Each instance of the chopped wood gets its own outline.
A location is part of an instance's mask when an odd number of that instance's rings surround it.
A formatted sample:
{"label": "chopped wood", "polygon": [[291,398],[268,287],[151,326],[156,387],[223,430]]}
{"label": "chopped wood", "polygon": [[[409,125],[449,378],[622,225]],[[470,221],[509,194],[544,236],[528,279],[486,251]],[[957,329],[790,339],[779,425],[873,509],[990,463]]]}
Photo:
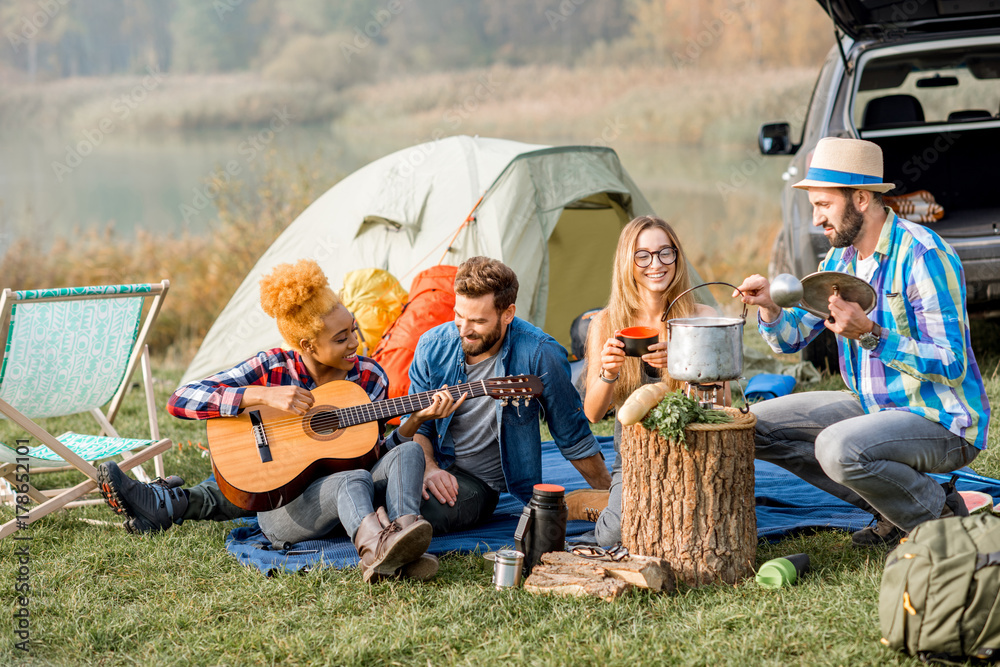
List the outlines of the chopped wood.
{"label": "chopped wood", "polygon": [[575,567],[583,572],[590,568],[598,568],[605,574],[625,581],[634,586],[659,591],[672,592],[675,587],[675,578],[670,566],[663,558],[637,555],[630,555],[628,559],[616,562],[584,558],[567,552],[551,552],[542,555],[541,561],[543,565]]}
{"label": "chopped wood", "polygon": [[524,589],[529,592],[537,594],[549,594],[578,597],[585,596],[592,596],[608,601],[618,598],[632,587],[628,582],[609,576],[601,575],[596,577],[583,575],[571,572],[560,572],[558,566],[537,565],[524,584]]}
{"label": "chopped wood", "polygon": [[540,564],[536,565],[524,584],[525,590],[533,593],[572,596],[593,596],[608,601],[616,599],[633,587],[639,587],[668,592],[674,590],[674,576],[668,564],[661,558],[638,556],[630,556],[628,560],[616,562],[585,558],[565,552],[551,552],[542,555]]}

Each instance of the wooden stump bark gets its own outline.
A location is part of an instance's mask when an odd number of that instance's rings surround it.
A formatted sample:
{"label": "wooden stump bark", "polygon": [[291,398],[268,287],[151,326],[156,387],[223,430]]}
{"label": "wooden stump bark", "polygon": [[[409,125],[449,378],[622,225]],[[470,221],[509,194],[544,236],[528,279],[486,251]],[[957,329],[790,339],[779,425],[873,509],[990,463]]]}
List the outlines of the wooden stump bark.
{"label": "wooden stump bark", "polygon": [[727,424],[693,424],[686,427],[684,444],[662,439],[656,431],[649,431],[640,424],[624,427],[620,448],[622,459],[622,543],[633,553],[663,558],[673,569],[677,580],[691,586],[720,582],[733,584],[753,574],[757,542],[754,491],[754,437],[755,415],[726,407],[735,420]]}

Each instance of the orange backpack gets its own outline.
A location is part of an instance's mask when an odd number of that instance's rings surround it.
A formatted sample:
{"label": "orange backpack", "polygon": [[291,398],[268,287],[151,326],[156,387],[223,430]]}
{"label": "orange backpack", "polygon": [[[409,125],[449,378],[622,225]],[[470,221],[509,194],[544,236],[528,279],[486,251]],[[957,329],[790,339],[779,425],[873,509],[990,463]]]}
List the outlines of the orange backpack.
{"label": "orange backpack", "polygon": [[410,289],[409,298],[400,315],[386,331],[371,356],[389,375],[389,398],[407,395],[410,384],[408,373],[420,335],[437,325],[454,320],[455,298],[454,283],[457,270],[455,266],[439,265],[424,270],[415,277]]}

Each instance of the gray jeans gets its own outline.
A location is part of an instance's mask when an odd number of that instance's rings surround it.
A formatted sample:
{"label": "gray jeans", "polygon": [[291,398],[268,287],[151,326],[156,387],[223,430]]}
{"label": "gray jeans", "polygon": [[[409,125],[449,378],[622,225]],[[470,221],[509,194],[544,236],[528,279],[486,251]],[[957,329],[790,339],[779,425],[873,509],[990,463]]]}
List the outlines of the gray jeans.
{"label": "gray jeans", "polygon": [[307,487],[303,494],[290,503],[278,509],[257,513],[260,528],[273,544],[279,548],[305,540],[323,537],[341,525],[352,540],[365,517],[375,511],[376,503],[381,505],[383,500],[390,520],[394,520],[400,516],[419,513],[423,483],[424,455],[420,445],[414,442],[407,442],[393,448],[378,460],[371,470],[350,470],[320,478]]}
{"label": "gray jeans", "polygon": [[[595,539],[600,546],[607,547],[614,546],[622,541],[621,525],[622,505],[622,464],[620,452],[620,445],[623,431],[621,423],[617,419],[617,410],[614,422],[614,438],[615,460],[612,467],[612,481],[609,490],[609,498],[607,507],[601,512],[595,526]],[[662,381],[658,372],[643,361],[642,367],[643,371],[642,380],[643,385]]]}
{"label": "gray jeans", "polygon": [[940,484],[924,473],[948,473],[969,464],[979,454],[976,448],[938,423],[906,411],[888,410],[867,415],[853,393],[826,391],[798,393],[760,402],[750,407],[758,419],[755,432],[756,458],[774,463],[819,488],[866,511],[877,513],[903,530],[909,531],[922,522],[939,517],[944,507],[945,493]]}
{"label": "gray jeans", "polygon": [[610,547],[622,541],[621,527],[622,499],[622,464],[620,452],[620,445],[622,429],[616,418],[614,436],[615,460],[612,469],[612,480],[609,492],[608,506],[600,513],[594,529],[596,542],[603,547]]}
{"label": "gray jeans", "polygon": [[186,511],[182,518],[175,520],[178,525],[186,521],[198,521],[202,520],[225,521],[255,516],[256,512],[242,509],[231,502],[223,495],[214,477],[187,490],[189,502]]}

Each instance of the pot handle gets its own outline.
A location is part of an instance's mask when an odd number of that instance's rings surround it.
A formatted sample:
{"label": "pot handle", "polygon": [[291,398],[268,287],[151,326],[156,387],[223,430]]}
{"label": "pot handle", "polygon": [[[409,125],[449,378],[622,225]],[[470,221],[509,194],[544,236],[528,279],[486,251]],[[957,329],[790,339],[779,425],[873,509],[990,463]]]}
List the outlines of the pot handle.
{"label": "pot handle", "polygon": [[[736,286],[726,282],[715,281],[717,282],[707,282],[690,288],[682,293],[670,303],[661,318],[661,322],[667,321],[668,314],[673,305],[684,295],[694,290],[704,286],[720,284],[732,287],[743,296],[743,292]],[[748,310],[747,304],[743,304],[742,318],[745,322]]]}
{"label": "pot handle", "polygon": [[740,381],[746,378],[740,377],[736,382],[736,383],[740,390],[743,398],[743,406],[737,409],[743,414],[747,414],[750,410],[750,405],[748,400],[746,396],[744,388]]}

